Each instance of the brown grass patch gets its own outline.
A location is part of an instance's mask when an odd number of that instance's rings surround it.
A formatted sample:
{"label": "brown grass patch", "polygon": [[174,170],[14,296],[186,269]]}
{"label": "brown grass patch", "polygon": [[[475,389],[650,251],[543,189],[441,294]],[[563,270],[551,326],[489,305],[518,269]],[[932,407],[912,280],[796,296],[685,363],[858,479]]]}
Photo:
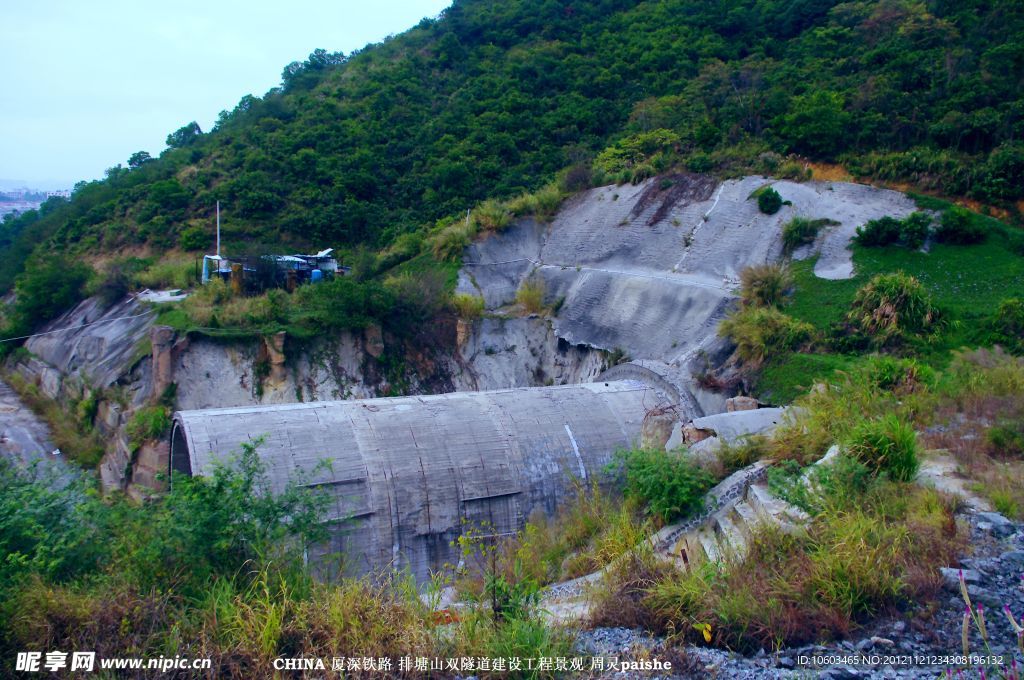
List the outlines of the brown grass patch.
{"label": "brown grass patch", "polygon": [[812,180],[844,182],[852,182],[856,180],[843,165],[821,162],[808,162],[807,166],[812,170]]}
{"label": "brown grass patch", "polygon": [[973,395],[965,398],[958,404],[950,403],[940,408],[936,414],[936,421],[943,424],[939,427],[932,428],[922,435],[922,441],[929,448],[948,450],[958,462],[961,473],[975,482],[974,490],[991,502],[997,511],[1019,520],[1024,519],[1024,459],[1009,451],[993,444],[991,434],[994,428],[1011,426],[1024,427],[1024,395]]}

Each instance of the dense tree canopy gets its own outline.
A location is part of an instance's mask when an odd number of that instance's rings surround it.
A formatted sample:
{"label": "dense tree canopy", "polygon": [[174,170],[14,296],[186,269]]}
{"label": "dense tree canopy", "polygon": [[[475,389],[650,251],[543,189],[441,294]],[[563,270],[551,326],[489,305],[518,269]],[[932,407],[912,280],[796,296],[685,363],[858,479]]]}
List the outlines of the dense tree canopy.
{"label": "dense tree canopy", "polygon": [[[605,179],[637,178],[679,163],[693,170],[738,172],[745,162],[792,153],[845,163],[854,172],[997,202],[1020,199],[1024,181],[1024,6],[1016,0],[731,0],[709,3],[694,0],[458,0],[437,19],[426,19],[406,33],[348,55],[320,50],[285,68],[282,85],[262,97],[246,96],[206,134],[193,122],[168,135],[168,148],[157,159],[112,169],[106,180],[79,185],[70,202],[56,202],[0,226],[0,287],[8,287],[34,246],[106,251],[137,243],[169,248],[211,220],[214,203],[221,200],[226,243],[252,240],[299,245],[382,246],[441,217],[463,211],[484,198],[506,196],[541,185],[562,168],[597,158],[609,162]],[[206,241],[187,237],[185,247]]]}

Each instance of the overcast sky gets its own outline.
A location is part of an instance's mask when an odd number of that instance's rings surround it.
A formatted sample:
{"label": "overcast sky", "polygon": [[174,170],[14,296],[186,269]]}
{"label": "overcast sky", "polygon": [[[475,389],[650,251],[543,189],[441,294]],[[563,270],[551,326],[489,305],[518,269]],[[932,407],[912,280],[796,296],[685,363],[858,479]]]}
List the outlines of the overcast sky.
{"label": "overcast sky", "polygon": [[71,187],[78,180],[100,178],[106,168],[122,163],[135,151],[145,150],[156,156],[165,148],[166,135],[194,119],[206,132],[223,109],[231,110],[245,93],[260,96],[280,83],[281,70],[291,61],[303,60],[317,47],[346,53],[411,27],[425,16],[433,17],[450,4],[450,0],[181,0],[158,2],[151,0],[3,0],[0,10],[0,180],[20,179],[39,188]]}

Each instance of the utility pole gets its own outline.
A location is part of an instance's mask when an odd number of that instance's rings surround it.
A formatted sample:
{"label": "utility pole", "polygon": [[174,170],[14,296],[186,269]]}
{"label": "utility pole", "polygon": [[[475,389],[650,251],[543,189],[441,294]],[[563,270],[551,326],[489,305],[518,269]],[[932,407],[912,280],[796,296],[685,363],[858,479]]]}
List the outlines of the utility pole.
{"label": "utility pole", "polygon": [[216,203],[216,254],[219,259],[220,256],[220,206],[219,199]]}

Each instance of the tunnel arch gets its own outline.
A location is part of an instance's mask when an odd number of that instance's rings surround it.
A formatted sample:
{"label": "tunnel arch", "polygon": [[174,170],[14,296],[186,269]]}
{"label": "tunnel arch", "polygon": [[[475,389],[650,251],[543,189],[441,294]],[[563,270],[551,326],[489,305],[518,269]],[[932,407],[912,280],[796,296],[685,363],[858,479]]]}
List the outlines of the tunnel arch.
{"label": "tunnel arch", "polygon": [[428,578],[431,571],[459,561],[458,547],[451,545],[467,525],[486,526],[493,535],[514,534],[534,510],[550,513],[578,487],[573,480],[598,481],[616,450],[638,444],[645,415],[658,398],[649,385],[634,381],[422,396],[185,411],[174,414],[170,468],[186,474],[205,474],[243,443],[263,439],[257,451],[275,493],[294,483],[324,491],[329,498],[330,541],[310,551],[311,563],[328,564],[333,553],[346,554],[346,572],[359,573],[388,567],[407,568],[420,580]]}

